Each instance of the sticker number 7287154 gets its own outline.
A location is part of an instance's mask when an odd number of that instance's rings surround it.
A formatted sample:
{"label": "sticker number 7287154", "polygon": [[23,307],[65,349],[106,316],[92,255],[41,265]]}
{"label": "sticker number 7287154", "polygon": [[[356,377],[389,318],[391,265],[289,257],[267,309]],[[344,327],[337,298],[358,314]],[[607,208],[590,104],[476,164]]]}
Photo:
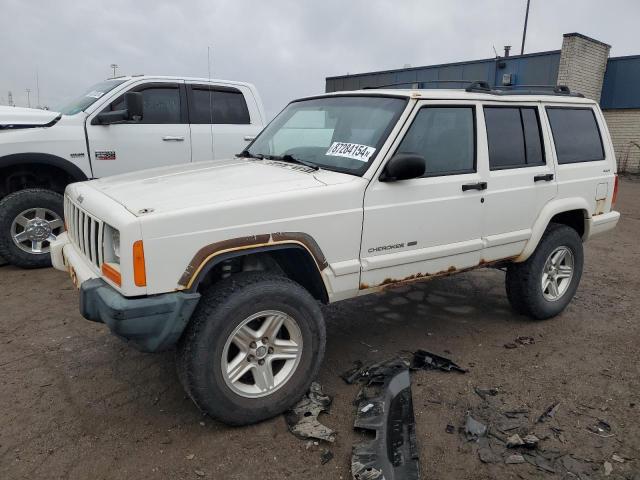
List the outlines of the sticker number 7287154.
{"label": "sticker number 7287154", "polygon": [[376,150],[375,148],[360,144],[337,142],[333,142],[325,154],[328,156],[338,156],[345,157],[365,162],[367,162]]}

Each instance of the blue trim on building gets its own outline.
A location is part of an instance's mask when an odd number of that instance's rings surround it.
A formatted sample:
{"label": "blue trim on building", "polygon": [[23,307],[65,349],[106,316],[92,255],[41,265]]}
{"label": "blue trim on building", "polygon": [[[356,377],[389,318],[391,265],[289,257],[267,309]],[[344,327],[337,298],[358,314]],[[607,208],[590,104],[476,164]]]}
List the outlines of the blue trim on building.
{"label": "blue trim on building", "polygon": [[640,108],[640,55],[633,55],[622,57],[613,57],[608,60],[607,68],[605,74],[601,98],[601,107],[604,109],[635,109]]}

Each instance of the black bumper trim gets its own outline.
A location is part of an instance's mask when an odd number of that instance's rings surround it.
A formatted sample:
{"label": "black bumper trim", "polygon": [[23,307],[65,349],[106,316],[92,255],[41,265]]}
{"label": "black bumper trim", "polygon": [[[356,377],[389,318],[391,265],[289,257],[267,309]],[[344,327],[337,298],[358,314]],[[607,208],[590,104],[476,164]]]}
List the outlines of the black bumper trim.
{"label": "black bumper trim", "polygon": [[175,292],[153,296],[137,298],[126,298],[101,279],[96,278],[83,282],[80,289],[80,312],[84,318],[106,324],[115,335],[131,342],[138,349],[147,353],[169,349],[177,342],[185,328],[200,298],[200,293]]}

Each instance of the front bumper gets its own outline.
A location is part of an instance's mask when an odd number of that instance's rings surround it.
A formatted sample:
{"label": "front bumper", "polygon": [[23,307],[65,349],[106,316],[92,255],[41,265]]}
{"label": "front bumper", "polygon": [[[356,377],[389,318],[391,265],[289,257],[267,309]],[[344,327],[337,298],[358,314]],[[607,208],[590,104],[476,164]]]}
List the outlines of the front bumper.
{"label": "front bumper", "polygon": [[149,297],[129,298],[123,296],[103,280],[97,278],[84,281],[80,287],[80,312],[84,318],[106,324],[115,335],[131,342],[137,349],[147,352],[161,351],[172,347],[177,342],[185,328],[200,298],[200,293],[173,292]]}

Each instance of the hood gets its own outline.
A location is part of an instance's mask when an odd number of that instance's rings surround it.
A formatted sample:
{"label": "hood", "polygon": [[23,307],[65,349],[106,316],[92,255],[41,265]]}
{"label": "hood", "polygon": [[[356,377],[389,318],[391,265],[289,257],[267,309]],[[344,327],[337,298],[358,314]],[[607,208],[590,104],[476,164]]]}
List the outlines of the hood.
{"label": "hood", "polygon": [[0,106],[0,129],[8,129],[29,128],[51,126],[60,119],[61,113],[45,110],[28,108]]}
{"label": "hood", "polygon": [[[277,161],[236,159],[225,161],[211,161],[147,170],[95,180],[88,184],[122,205],[135,215],[152,214],[200,207],[207,205],[260,198],[292,191],[326,186],[326,183],[316,178],[315,171],[306,167]],[[335,174],[327,176],[338,181],[334,176],[351,177],[344,174]]]}

